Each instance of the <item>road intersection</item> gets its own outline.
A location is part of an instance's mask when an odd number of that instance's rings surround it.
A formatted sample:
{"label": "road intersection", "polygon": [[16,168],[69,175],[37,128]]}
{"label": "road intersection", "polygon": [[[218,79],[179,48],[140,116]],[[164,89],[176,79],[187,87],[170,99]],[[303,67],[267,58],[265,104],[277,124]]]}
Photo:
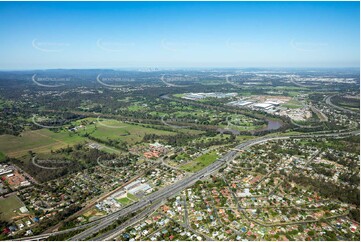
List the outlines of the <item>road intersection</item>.
{"label": "road intersection", "polygon": [[[118,219],[122,217],[143,209],[146,208],[146,212],[142,212],[134,217],[124,224],[113,230],[104,239],[109,240],[115,238],[119,231],[120,231],[134,223],[134,219],[138,221],[147,215],[152,209],[156,205],[165,200],[171,197],[200,180],[219,170],[223,166],[234,159],[240,151],[250,147],[254,145],[264,143],[269,141],[296,138],[336,137],[336,138],[359,135],[360,131],[358,130],[351,130],[351,131],[327,133],[328,132],[322,133],[318,132],[301,135],[275,136],[265,136],[246,141],[238,145],[233,149],[228,152],[222,157],[203,169],[167,187],[153,193],[145,197],[139,201],[116,212],[115,212],[89,224],[82,225],[74,228],[30,237],[25,237],[17,240],[38,240],[47,238],[54,235],[62,234],[86,228],[87,229],[69,239],[75,241],[85,240],[91,237],[98,232],[108,227]],[[102,236],[97,238],[104,238]]]}

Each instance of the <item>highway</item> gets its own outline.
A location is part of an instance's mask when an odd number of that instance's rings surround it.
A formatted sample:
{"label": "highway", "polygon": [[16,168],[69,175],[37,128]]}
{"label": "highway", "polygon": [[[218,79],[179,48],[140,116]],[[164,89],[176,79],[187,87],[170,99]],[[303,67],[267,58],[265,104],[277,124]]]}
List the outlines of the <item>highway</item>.
{"label": "highway", "polygon": [[122,231],[124,229],[136,223],[145,217],[148,216],[159,208],[163,203],[163,201],[159,202],[157,202],[150,206],[140,213],[129,219],[114,229],[107,232],[91,240],[97,241],[101,241],[110,240],[113,238],[117,237]]}
{"label": "highway", "polygon": [[344,108],[336,105],[331,102],[332,97],[334,97],[338,95],[334,95],[332,96],[327,96],[325,99],[326,104],[333,107],[334,108],[341,111],[353,114],[358,114],[358,112],[353,111],[349,109]]}
{"label": "highway", "polygon": [[13,239],[13,241],[20,241],[39,240],[43,240],[51,236],[53,236],[68,233],[74,231],[80,230],[91,226],[101,221],[99,220],[98,220],[82,225],[72,228],[64,230],[48,233],[38,235],[27,237],[20,238],[16,239]]}
{"label": "highway", "polygon": [[[91,236],[97,232],[111,225],[114,221],[120,217],[128,215],[129,213],[134,212],[145,207],[155,201],[160,200],[166,199],[188,187],[192,185],[199,180],[213,173],[222,167],[226,163],[232,160],[236,156],[238,152],[234,150],[231,150],[221,158],[207,167],[182,180],[149,195],[138,202],[126,208],[120,210],[110,215],[103,219],[103,221],[86,230],[71,238],[70,240],[83,240]],[[264,142],[270,140],[282,139],[286,139],[290,137],[275,137],[273,138],[259,138],[254,140],[250,140],[237,146],[236,149],[243,149],[249,146]]]}
{"label": "highway", "polygon": [[[138,210],[152,203],[153,201],[166,199],[188,187],[192,185],[203,178],[213,173],[222,167],[226,163],[234,159],[238,152],[239,151],[232,150],[227,153],[221,158],[207,167],[180,181],[163,189],[153,193],[138,202],[107,217],[100,223],[90,228],[71,238],[70,240],[83,240],[89,237],[98,231],[105,228],[115,221],[118,217],[124,216],[130,213]],[[263,137],[247,141],[235,147],[236,150],[244,149],[252,146],[258,144],[273,140],[288,139],[291,137],[289,136],[284,136],[280,137]],[[338,133],[306,135],[292,136],[292,138],[322,137],[350,135],[359,134],[359,131],[353,131],[349,132],[343,133]]]}
{"label": "highway", "polygon": [[[219,170],[223,166],[235,158],[239,151],[250,147],[254,145],[266,142],[273,140],[277,140],[293,138],[339,137],[344,137],[352,135],[359,135],[360,131],[356,130],[352,131],[329,133],[319,133],[289,136],[279,136],[275,137],[270,136],[266,137],[261,137],[247,141],[238,145],[233,149],[228,152],[222,157],[210,165],[188,177],[169,186],[151,194],[145,197],[141,200],[131,205],[109,215],[92,224],[83,225],[82,228],[94,225],[69,239],[70,240],[75,241],[84,240],[92,236],[99,231],[109,226],[119,218],[142,209],[159,201],[165,200],[207,176]],[[37,236],[27,237],[18,240],[36,240],[46,238],[53,235],[64,233],[80,229],[80,227],[70,229],[41,235]],[[112,238],[111,234],[105,239],[110,239]],[[113,230],[114,235],[116,234]]]}
{"label": "highway", "polygon": [[312,86],[299,83],[295,81],[293,75],[291,78],[291,83],[292,83],[297,86],[307,88],[313,88],[318,86],[316,85],[312,85]]}

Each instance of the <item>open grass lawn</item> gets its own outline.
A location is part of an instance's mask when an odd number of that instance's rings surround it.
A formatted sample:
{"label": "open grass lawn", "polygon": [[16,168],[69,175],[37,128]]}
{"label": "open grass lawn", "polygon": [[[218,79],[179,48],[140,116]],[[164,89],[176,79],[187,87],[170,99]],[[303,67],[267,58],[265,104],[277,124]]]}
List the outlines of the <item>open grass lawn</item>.
{"label": "open grass lawn", "polygon": [[[97,119],[87,118],[88,119],[78,120],[73,123],[75,126],[80,125],[82,121],[95,122],[95,124],[88,124],[83,128],[80,129],[76,132],[70,132],[66,129],[56,133],[48,129],[43,129],[31,131],[24,131],[20,136],[4,135],[0,135],[0,152],[10,157],[20,157],[27,154],[30,150],[37,153],[49,153],[50,151],[73,145],[84,141],[91,142],[88,138],[82,136],[81,134],[89,133],[93,137],[105,140],[109,139],[126,141],[130,144],[133,144],[142,140],[145,134],[171,135],[176,133],[167,131],[159,130],[148,127],[144,127],[140,125],[135,125],[127,123],[123,123],[116,120],[104,119],[99,119],[100,122],[97,122]],[[104,151],[113,152],[111,147],[104,148]]]}
{"label": "open grass lawn", "polygon": [[[86,133],[93,137],[106,141],[109,139],[114,140],[126,141],[130,145],[140,142],[146,134],[169,135],[175,135],[175,132],[160,130],[152,128],[147,125],[144,126],[120,122],[120,121],[109,119],[99,119],[99,123],[96,118],[87,118],[73,122],[73,125],[78,126],[83,123],[84,128],[80,128],[75,132],[71,132],[67,130],[67,128],[58,132],[54,132],[48,129],[43,129],[31,131],[24,131],[20,136],[4,135],[0,135],[0,161],[2,158],[2,154],[12,157],[20,157],[26,155],[30,150],[39,154],[46,153],[50,153],[51,150],[55,150],[83,142],[94,142],[83,136]],[[195,131],[187,129],[182,129],[177,132],[187,132],[197,134],[201,133],[201,131]],[[114,152],[118,153],[119,151],[110,147],[106,147],[102,150],[112,153]]]}
{"label": "open grass lawn", "polygon": [[99,123],[88,125],[85,129],[78,132],[84,134],[85,132],[89,133],[92,137],[97,138],[103,140],[111,139],[112,140],[120,140],[128,142],[128,144],[133,144],[142,140],[145,134],[170,135],[175,135],[175,132],[172,132],[155,129],[148,127],[144,127],[140,125],[131,124],[109,119],[99,119]]}
{"label": "open grass lawn", "polygon": [[31,150],[37,153],[48,153],[52,149],[54,150],[78,143],[85,140],[85,138],[70,133],[66,131],[62,131],[58,133],[54,133],[48,129],[40,129],[42,130],[27,131],[23,132],[20,136],[4,135],[0,135],[0,152],[1,152],[10,157],[20,157],[26,154],[30,150]]}
{"label": "open grass lawn", "polygon": [[136,196],[130,193],[127,193],[127,197],[132,200],[135,201],[139,200],[138,199]]}
{"label": "open grass lawn", "polygon": [[20,199],[19,199],[16,195],[5,198],[0,198],[0,219],[3,220],[9,221],[14,217],[21,214],[21,213],[19,210],[19,208],[24,206],[24,205]]}
{"label": "open grass lawn", "polygon": [[127,192],[127,197],[123,197],[118,199],[115,199],[124,206],[125,206],[134,202],[138,200],[138,198],[132,194],[128,193]]}
{"label": "open grass lawn", "polygon": [[219,156],[217,155],[216,151],[212,151],[212,152],[202,155],[194,160],[186,164],[180,166],[180,168],[186,171],[191,172],[196,172],[200,170],[209,165],[215,161],[216,161]]}
{"label": "open grass lawn", "polygon": [[131,203],[132,202],[129,198],[125,197],[123,198],[117,199],[117,201],[123,205],[124,206],[125,206]]}

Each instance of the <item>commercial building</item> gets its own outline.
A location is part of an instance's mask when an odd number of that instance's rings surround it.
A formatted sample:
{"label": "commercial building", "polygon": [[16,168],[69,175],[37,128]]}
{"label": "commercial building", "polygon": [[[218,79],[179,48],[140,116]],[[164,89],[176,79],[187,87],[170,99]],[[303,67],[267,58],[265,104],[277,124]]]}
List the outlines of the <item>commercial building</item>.
{"label": "commercial building", "polygon": [[255,108],[262,109],[266,110],[271,108],[275,105],[268,103],[256,103],[258,104],[254,104],[253,107]]}
{"label": "commercial building", "polygon": [[254,102],[249,101],[239,100],[238,101],[234,101],[229,103],[228,104],[232,106],[239,106],[244,107],[249,105],[253,103]]}

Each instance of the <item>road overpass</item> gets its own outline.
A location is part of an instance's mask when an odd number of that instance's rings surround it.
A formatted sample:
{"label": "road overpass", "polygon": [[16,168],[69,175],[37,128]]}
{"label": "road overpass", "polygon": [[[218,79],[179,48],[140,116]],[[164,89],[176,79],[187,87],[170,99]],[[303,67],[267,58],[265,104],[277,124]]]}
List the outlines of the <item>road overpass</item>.
{"label": "road overpass", "polygon": [[[149,195],[137,202],[131,205],[109,215],[91,224],[82,225],[75,228],[65,230],[36,236],[22,238],[17,240],[37,240],[46,238],[53,235],[61,234],[89,227],[91,227],[76,235],[69,239],[73,241],[84,240],[92,236],[99,231],[106,228],[116,221],[119,218],[145,208],[150,205],[159,201],[169,198],[207,176],[217,171],[224,165],[233,160],[240,150],[243,150],[257,144],[263,143],[274,140],[280,140],[294,138],[306,138],[329,137],[343,137],[355,135],[359,135],[360,131],[358,130],[352,130],[354,131],[337,132],[329,133],[325,132],[321,133],[311,133],[303,135],[277,136],[273,136],[261,137],[243,142],[210,165],[190,176],[186,177],[182,180]],[[111,234],[105,239],[111,239]]]}

